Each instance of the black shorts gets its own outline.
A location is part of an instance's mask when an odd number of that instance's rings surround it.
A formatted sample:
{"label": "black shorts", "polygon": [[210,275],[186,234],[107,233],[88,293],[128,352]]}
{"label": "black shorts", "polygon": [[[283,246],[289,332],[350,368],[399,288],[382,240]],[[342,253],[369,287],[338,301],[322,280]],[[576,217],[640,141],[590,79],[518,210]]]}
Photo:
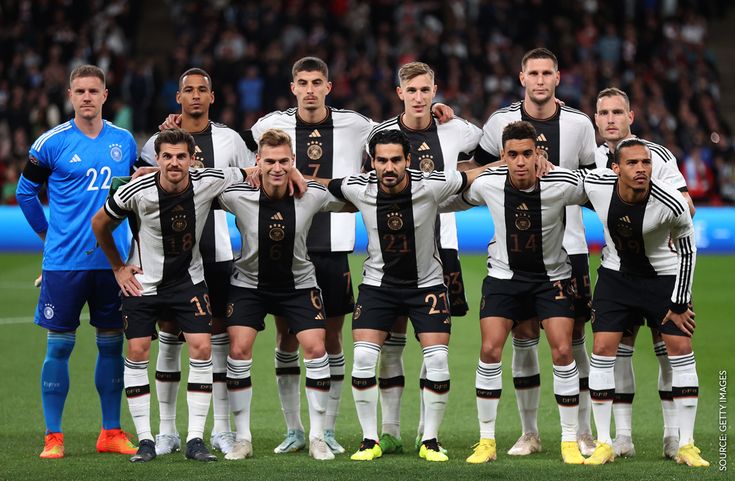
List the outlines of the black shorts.
{"label": "black shorts", "polygon": [[592,305],[592,326],[593,332],[619,332],[628,333],[639,320],[646,318],[648,326],[664,334],[686,336],[673,322],[661,323],[668,311],[671,304],[671,296],[676,280],[676,276],[666,276],[646,277],[624,274],[601,266],[598,270],[598,275]]}
{"label": "black shorts", "polygon": [[220,262],[208,263],[204,264],[204,275],[207,286],[210,299],[210,304],[213,317],[222,319],[225,317],[230,281],[230,277],[232,273],[233,265],[233,261],[224,261]]}
{"label": "black shorts", "polygon": [[483,280],[480,310],[480,318],[493,317],[500,317],[511,319],[514,323],[514,327],[519,322],[529,318],[529,313],[533,313],[540,321],[553,317],[562,317],[575,318],[574,299],[574,289],[570,278],[558,281],[530,281],[507,279],[499,279],[488,276]]}
{"label": "black shorts", "polygon": [[440,249],[440,256],[443,268],[444,281],[449,295],[451,316],[456,317],[466,316],[468,310],[468,306],[465,293],[464,282],[462,276],[461,264],[458,255],[458,251],[453,249]]}
{"label": "black shorts", "polygon": [[589,259],[587,254],[574,254],[569,256],[572,268],[572,282],[575,289],[574,303],[575,309],[575,318],[582,319],[586,322],[591,316],[592,295],[589,271]]}
{"label": "black shorts", "polygon": [[226,325],[250,327],[260,332],[265,329],[264,319],[267,314],[285,317],[291,333],[297,333],[306,329],[325,328],[325,317],[321,293],[318,287],[285,291],[274,291],[230,286],[230,294],[226,316]]}
{"label": "black shorts", "polygon": [[355,304],[348,259],[348,253],[344,252],[332,253],[310,253],[309,256],[315,268],[317,283],[322,292],[325,315],[329,317],[343,316],[353,312]]}
{"label": "black shorts", "polygon": [[122,311],[125,334],[127,339],[154,336],[157,319],[169,319],[176,322],[179,329],[185,333],[211,333],[211,319],[210,302],[206,284],[202,282],[195,285],[173,290],[168,290],[151,296],[127,297],[122,297]]}
{"label": "black shorts", "polygon": [[409,316],[416,334],[427,332],[451,332],[451,316],[447,296],[447,288],[443,285],[422,288],[408,288],[378,287],[362,284],[359,287],[359,294],[352,321],[352,329],[372,329],[390,332],[396,318],[400,316]]}

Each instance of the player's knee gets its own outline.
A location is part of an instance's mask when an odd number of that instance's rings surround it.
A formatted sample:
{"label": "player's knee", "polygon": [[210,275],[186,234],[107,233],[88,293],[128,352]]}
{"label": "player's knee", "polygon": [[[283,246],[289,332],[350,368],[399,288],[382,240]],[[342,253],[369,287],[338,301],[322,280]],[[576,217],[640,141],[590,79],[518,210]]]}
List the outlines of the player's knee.
{"label": "player's knee", "polygon": [[211,344],[207,342],[202,341],[202,342],[193,343],[189,342],[189,356],[191,359],[202,360],[206,360],[211,358]]}
{"label": "player's knee", "polygon": [[229,353],[229,355],[232,359],[239,360],[248,360],[252,358],[252,346],[245,343],[239,343],[231,342]]}
{"label": "player's knee", "polygon": [[572,362],[573,358],[571,343],[564,343],[559,345],[552,347],[551,352],[552,360],[555,365],[567,365]]}
{"label": "player's knee", "polygon": [[128,347],[126,357],[132,361],[140,362],[148,359],[150,346],[148,346],[137,344],[129,344]]}
{"label": "player's knee", "polygon": [[323,343],[319,342],[314,342],[312,343],[308,343],[302,344],[302,347],[304,359],[317,359],[322,357],[326,354],[326,350]]}
{"label": "player's knee", "polygon": [[48,343],[47,348],[46,357],[51,359],[60,360],[67,360],[70,356],[73,350],[75,344],[72,342],[65,342],[63,343]]}
{"label": "player's knee", "polygon": [[448,353],[448,349],[444,348],[445,349],[438,349],[430,350],[430,352],[425,352],[423,357],[427,375],[427,379],[449,379]]}
{"label": "player's knee", "polygon": [[378,357],[380,353],[380,347],[371,343],[356,343],[354,351],[353,370],[353,376],[358,377],[373,377],[375,376]]}
{"label": "player's knee", "polygon": [[501,361],[502,351],[502,346],[492,344],[484,341],[482,344],[481,349],[480,357],[482,362],[487,363],[497,363]]}
{"label": "player's knee", "polygon": [[600,336],[596,336],[593,343],[593,353],[599,356],[606,356],[611,357],[616,356],[619,342],[615,342],[611,339],[605,339]]}

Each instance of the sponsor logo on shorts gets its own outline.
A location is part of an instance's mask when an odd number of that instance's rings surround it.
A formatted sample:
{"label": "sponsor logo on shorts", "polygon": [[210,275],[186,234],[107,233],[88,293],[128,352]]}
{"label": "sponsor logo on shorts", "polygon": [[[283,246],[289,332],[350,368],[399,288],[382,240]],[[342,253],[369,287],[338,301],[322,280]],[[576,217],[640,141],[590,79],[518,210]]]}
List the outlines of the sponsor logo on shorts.
{"label": "sponsor logo on shorts", "polygon": [[361,316],[362,306],[358,304],[355,307],[353,315],[353,319],[355,320],[359,318]]}
{"label": "sponsor logo on shorts", "polygon": [[595,309],[591,309],[590,319],[590,323],[594,323],[596,319],[596,314]]}
{"label": "sponsor logo on shorts", "polygon": [[228,303],[226,307],[226,311],[225,314],[227,318],[233,317],[232,316],[234,312],[234,303]]}

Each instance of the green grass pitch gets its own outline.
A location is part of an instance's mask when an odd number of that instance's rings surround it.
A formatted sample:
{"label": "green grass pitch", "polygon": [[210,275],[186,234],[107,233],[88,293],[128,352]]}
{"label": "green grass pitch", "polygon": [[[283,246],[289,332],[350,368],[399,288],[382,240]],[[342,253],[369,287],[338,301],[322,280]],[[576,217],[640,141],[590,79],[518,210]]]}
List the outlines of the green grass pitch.
{"label": "green grass pitch", "polygon": [[[545,452],[527,458],[513,458],[504,454],[520,433],[510,372],[510,343],[505,347],[504,392],[500,403],[497,430],[499,461],[475,467],[464,462],[478,436],[474,389],[474,378],[479,346],[477,312],[480,285],[485,273],[484,255],[464,255],[462,260],[471,310],[466,317],[454,319],[450,354],[452,389],[440,436],[451,457],[448,463],[429,464],[419,458],[412,448],[417,424],[419,345],[410,339],[405,354],[407,384],[402,405],[402,434],[409,451],[401,455],[388,455],[372,463],[350,462],[348,454],[356,450],[361,436],[349,386],[352,348],[348,321],[344,331],[348,368],[337,435],[349,452],[332,462],[314,462],[305,452],[278,456],[271,451],[281,440],[285,428],[277,397],[273,363],[274,329],[271,324],[256,342],[252,374],[254,390],[252,421],[255,457],[241,462],[225,461],[204,465],[185,460],[181,454],[168,455],[146,465],[132,465],[126,456],[95,453],[95,442],[100,426],[99,406],[93,380],[95,351],[93,330],[83,321],[71,361],[71,388],[63,418],[67,457],[58,461],[38,459],[44,433],[38,376],[45,351],[45,331],[31,322],[38,294],[32,283],[40,268],[40,255],[0,255],[0,338],[2,342],[2,395],[0,399],[0,479],[286,479],[303,480],[342,479],[401,480],[418,479],[567,480],[575,478],[597,480],[731,479],[733,448],[728,446],[728,472],[718,470],[718,372],[725,370],[735,375],[732,347],[735,334],[732,274],[735,270],[735,256],[699,256],[694,289],[698,325],[694,343],[701,389],[695,439],[712,466],[699,471],[661,459],[662,422],[656,384],[657,366],[649,334],[642,329],[636,348],[635,367],[638,387],[634,405],[634,435],[638,456],[601,467],[563,465],[560,458],[558,414],[551,388],[552,384],[548,345],[541,343],[542,397],[539,423]],[[185,382],[179,397],[178,429],[185,435],[186,417]],[[351,258],[353,278],[358,283],[362,256],[355,255]],[[123,399],[123,428],[130,432],[134,430]],[[157,428],[157,405],[153,399],[153,428]],[[302,396],[302,417],[307,423],[306,402]],[[599,259],[593,256],[592,263],[595,269]],[[592,336],[588,326],[588,350]]]}

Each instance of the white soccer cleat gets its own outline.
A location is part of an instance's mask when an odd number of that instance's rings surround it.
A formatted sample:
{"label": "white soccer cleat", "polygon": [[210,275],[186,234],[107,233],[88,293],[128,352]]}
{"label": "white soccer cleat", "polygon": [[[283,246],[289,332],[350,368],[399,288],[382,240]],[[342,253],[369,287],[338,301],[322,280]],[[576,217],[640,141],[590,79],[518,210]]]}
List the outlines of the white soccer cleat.
{"label": "white soccer cleat", "polygon": [[538,433],[525,433],[520,437],[512,447],[508,450],[507,454],[515,456],[524,456],[539,452],[542,450],[540,439]]}
{"label": "white soccer cleat", "polygon": [[332,460],[336,458],[333,453],[327,444],[323,439],[318,438],[310,439],[309,450],[309,455],[316,460]]}
{"label": "white soccer cleat", "polygon": [[225,460],[241,460],[252,456],[252,442],[245,440],[241,440],[235,442],[231,449],[225,456]]}
{"label": "white soccer cleat", "polygon": [[274,449],[274,453],[281,454],[299,451],[306,446],[304,432],[300,430],[289,430],[286,437],[283,442]]}
{"label": "white soccer cleat", "polygon": [[635,457],[636,453],[634,445],[630,436],[621,436],[616,437],[613,441],[613,447],[616,457]]}
{"label": "white soccer cleat", "polygon": [[324,441],[332,452],[334,454],[343,454],[345,451],[344,447],[342,447],[336,439],[334,430],[325,430],[324,435]]}
{"label": "white soccer cleat", "polygon": [[580,451],[583,456],[591,456],[595,450],[596,446],[595,440],[590,433],[583,433],[578,435],[577,439]]}
{"label": "white soccer cleat", "polygon": [[668,436],[663,438],[663,454],[665,458],[671,459],[675,459],[678,453],[679,449],[679,440],[677,436]]}
{"label": "white soccer cleat", "polygon": [[168,454],[179,451],[181,444],[179,434],[175,433],[176,434],[160,434],[156,435],[155,440],[155,447],[156,455],[159,456]]}
{"label": "white soccer cleat", "polygon": [[231,432],[221,432],[219,433],[212,433],[210,441],[213,449],[218,450],[224,454],[228,454],[233,449],[235,442],[235,433]]}

